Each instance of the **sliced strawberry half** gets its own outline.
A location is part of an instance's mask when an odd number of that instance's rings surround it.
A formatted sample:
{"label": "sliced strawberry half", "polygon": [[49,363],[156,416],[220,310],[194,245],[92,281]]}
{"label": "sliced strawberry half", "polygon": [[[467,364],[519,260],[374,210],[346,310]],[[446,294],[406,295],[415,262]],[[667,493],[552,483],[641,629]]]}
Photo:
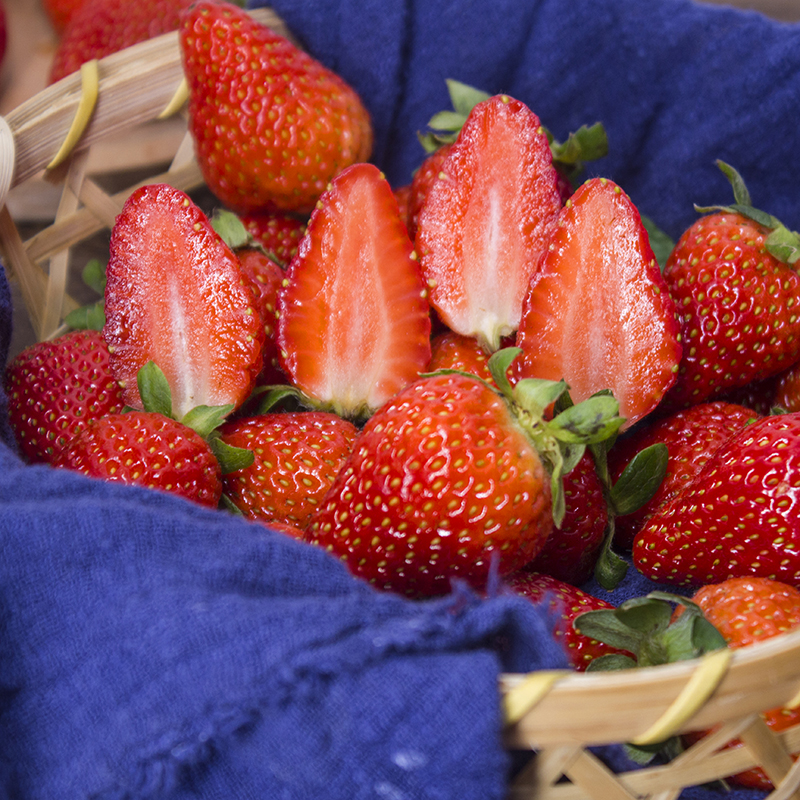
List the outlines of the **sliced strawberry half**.
{"label": "sliced strawberry half", "polygon": [[420,271],[391,187],[375,166],[361,162],[344,170],[334,179],[309,220],[307,231],[288,270],[279,301],[278,338],[282,367],[295,386],[316,406],[350,418],[369,414],[424,371],[430,358],[430,315]]}
{"label": "sliced strawberry half", "polygon": [[450,149],[418,215],[416,247],[429,289],[431,303],[447,326],[461,335],[476,336],[491,353],[499,348],[501,338],[514,332],[519,324],[523,299],[531,276],[553,230],[561,204],[557,177],[549,144],[538,117],[522,102],[499,94],[475,106]]}
{"label": "sliced strawberry half", "polygon": [[136,408],[142,407],[136,380],[139,369],[152,360],[164,372],[171,390],[174,415],[178,420],[197,405],[238,407],[248,396],[261,369],[264,334],[263,321],[255,306],[253,292],[243,279],[238,259],[212,228],[208,219],[186,194],[168,185],[152,184],[136,190],[127,201],[112,230],[105,296],[106,323],[103,332],[110,349],[112,372],[122,385],[126,403]]}
{"label": "sliced strawberry half", "polygon": [[675,380],[681,349],[675,309],[657,264],[638,210],[621,188],[609,180],[597,178],[585,182],[565,205],[549,248],[531,281],[516,342],[523,352],[518,362],[518,376],[567,381],[574,401],[582,400],[601,390],[612,390],[628,427],[652,411]]}

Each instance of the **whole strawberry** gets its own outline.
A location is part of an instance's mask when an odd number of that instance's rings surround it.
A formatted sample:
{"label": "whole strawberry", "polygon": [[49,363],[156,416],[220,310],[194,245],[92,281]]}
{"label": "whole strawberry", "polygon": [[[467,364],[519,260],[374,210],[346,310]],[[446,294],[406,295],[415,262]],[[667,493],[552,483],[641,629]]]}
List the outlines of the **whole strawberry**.
{"label": "whole strawberry", "polygon": [[22,453],[32,462],[52,462],[62,448],[92,420],[122,410],[124,403],[121,391],[110,370],[108,348],[99,331],[72,331],[54,340],[35,344],[22,351],[6,368],[4,385],[9,401],[9,420]]}
{"label": "whole strawberry", "polygon": [[676,382],[665,399],[665,405],[676,407],[692,405],[783,371],[800,358],[800,321],[795,308],[800,286],[800,277],[793,268],[781,259],[788,255],[775,242],[775,233],[785,230],[777,220],[753,208],[740,176],[729,165],[719,164],[732,180],[737,201],[735,206],[714,210],[697,220],[680,238],[664,268],[664,277],[681,319],[681,333],[684,349]]}
{"label": "whole strawberry", "polygon": [[[702,610],[707,620],[713,624],[722,635],[730,648],[737,649],[774,637],[800,626],[800,592],[797,588],[768,578],[734,578],[718,583],[705,586],[696,592],[692,599]],[[776,733],[800,724],[800,709],[776,708],[765,712],[763,716],[768,726]],[[761,768],[755,768],[729,777],[732,783],[768,791],[774,787]],[[692,743],[703,737],[707,732],[689,734],[686,738]]]}
{"label": "whole strawberry", "polygon": [[84,62],[94,59],[99,59],[150,38],[177,29],[181,12],[192,4],[193,0],[138,0],[134,4],[124,0],[83,0],[73,12],[61,36],[51,65],[50,82],[55,82],[79,69]]}
{"label": "whole strawberry", "polygon": [[295,255],[300,241],[305,232],[307,220],[296,215],[274,212],[261,212],[241,215],[241,219],[247,231],[253,239],[270,257],[284,267],[290,262]]}
{"label": "whole strawberry", "polygon": [[42,5],[56,32],[59,36],[62,35],[72,17],[85,0],[42,0]]}
{"label": "whole strawberry", "polygon": [[602,485],[597,473],[593,457],[587,451],[578,463],[563,479],[565,502],[565,515],[560,527],[553,530],[540,553],[526,566],[526,570],[546,574],[566,583],[577,586],[591,579],[603,543],[608,521],[608,509]]}
{"label": "whole strawberry", "polygon": [[614,609],[613,605],[553,576],[526,570],[510,575],[506,582],[507,587],[514,593],[524,597],[536,604],[547,602],[550,608],[558,613],[557,621],[554,630],[554,636],[561,643],[572,666],[579,671],[584,671],[595,658],[612,654],[627,654],[627,651],[608,645],[581,633],[574,627],[573,622],[581,614],[591,611]]}
{"label": "whole strawberry", "polygon": [[133,411],[128,413],[110,414],[91,423],[61,452],[55,462],[55,466],[71,469],[100,479],[138,485],[179,495],[202,505],[216,507],[220,500],[222,488],[220,466],[207,442],[195,431],[170,418],[155,412]]}
{"label": "whole strawberry", "polygon": [[[562,417],[545,424],[541,414],[550,399],[564,391],[563,385],[537,385],[542,394],[516,398],[527,403],[523,411],[483,381],[463,373],[443,373],[421,378],[390,399],[370,417],[353,446],[353,451],[317,512],[313,513],[307,529],[308,538],[342,558],[353,572],[382,588],[417,596],[448,592],[452,578],[461,578],[476,586],[484,585],[494,560],[501,575],[521,568],[542,549],[555,521],[559,525],[564,511],[560,475],[582,455],[581,439],[606,436],[619,425],[612,398],[596,398],[591,413],[579,405],[565,413],[575,426]],[[504,376],[508,363],[502,350],[491,363],[496,384],[514,396]]]}
{"label": "whole strawberry", "polygon": [[800,517],[796,511],[800,496],[800,413],[764,417],[742,428],[722,445],[686,487],[653,513],[634,541],[633,552],[634,565],[646,576],[656,582],[693,586],[722,581],[732,577],[758,576],[769,577],[794,585],[800,585]]}
{"label": "whole strawberry", "polygon": [[254,21],[246,12],[231,3],[198,0],[181,19],[180,40],[185,71],[189,86],[189,126],[195,142],[197,158],[207,185],[221,201],[236,211],[273,210],[309,213],[331,179],[347,165],[368,159],[373,144],[370,117],[355,92],[343,80],[269,28]]}
{"label": "whole strawberry", "polygon": [[668,457],[666,474],[650,500],[635,512],[617,517],[614,541],[620,548],[629,549],[637,532],[657,509],[687,485],[727,439],[757,417],[756,413],[741,405],[719,401],[713,401],[699,404],[663,417],[650,424],[632,431],[630,435],[619,440],[611,449],[608,456],[611,477],[616,480],[638,452],[657,443],[667,445]]}
{"label": "whole strawberry", "polygon": [[222,482],[225,495],[248,518],[271,523],[277,521],[304,528],[310,515],[318,506],[350,452],[358,430],[351,422],[327,412],[295,412],[271,413],[238,419],[224,424],[219,431],[221,440],[226,444],[251,451],[255,457],[252,465],[225,475]]}

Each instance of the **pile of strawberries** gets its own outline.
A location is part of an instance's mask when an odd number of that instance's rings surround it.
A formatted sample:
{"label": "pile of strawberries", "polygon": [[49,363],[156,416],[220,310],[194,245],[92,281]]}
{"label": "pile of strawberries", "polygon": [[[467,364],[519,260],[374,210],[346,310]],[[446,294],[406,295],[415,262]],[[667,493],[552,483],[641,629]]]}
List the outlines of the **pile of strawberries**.
{"label": "pile of strawberries", "polygon": [[[561,598],[565,620],[588,608],[612,609],[579,589],[593,574],[610,589],[628,566],[614,551],[630,551],[633,566],[653,581],[692,589],[756,577],[766,595],[800,583],[800,332],[797,235],[752,205],[743,181],[731,166],[719,164],[732,181],[734,204],[704,210],[659,265],[651,245],[651,228],[621,187],[604,178],[574,181],[582,160],[602,154],[602,129],[582,129],[567,146],[554,141],[534,112],[519,100],[450,83],[453,110],[432,120],[429,153],[409,186],[392,188],[370,159],[371,121],[360,99],[343,80],[230,3],[198,0],[177,13],[198,162],[222,210],[209,218],[187,195],[167,185],[148,185],[131,194],[112,231],[101,331],[79,330],[24,351],[5,370],[11,421],[26,459],[180,494],[196,502],[233,511],[328,550],[377,587],[419,598],[446,592],[457,578],[481,590],[494,574],[531,599]],[[561,629],[579,670],[601,654],[634,658],[626,648],[583,636],[571,625]]]}

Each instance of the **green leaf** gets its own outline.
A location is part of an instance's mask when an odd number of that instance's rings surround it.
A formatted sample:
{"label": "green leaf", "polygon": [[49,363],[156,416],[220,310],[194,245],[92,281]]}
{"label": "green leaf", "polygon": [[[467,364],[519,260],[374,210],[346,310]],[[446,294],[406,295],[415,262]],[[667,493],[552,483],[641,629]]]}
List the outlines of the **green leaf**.
{"label": "green leaf", "polygon": [[625,624],[636,630],[646,634],[665,629],[669,625],[672,615],[672,607],[668,602],[649,596],[630,599],[621,604],[616,611],[617,617]]}
{"label": "green leaf", "polygon": [[242,510],[232,501],[228,495],[224,494],[221,497],[220,506],[222,509],[234,514],[238,516],[244,516]]}
{"label": "green leaf", "polygon": [[554,381],[532,378],[526,378],[517,382],[513,389],[513,399],[520,407],[540,417],[549,406],[554,403],[567,388],[565,381]]}
{"label": "green leaf", "polygon": [[213,431],[216,430],[234,409],[232,403],[220,406],[214,406],[200,405],[193,408],[185,415],[181,421],[182,423],[196,432],[205,439],[209,439]]}
{"label": "green leaf", "polygon": [[662,270],[671,253],[674,248],[675,244],[672,238],[657,226],[655,222],[649,217],[642,215],[641,218],[643,225],[648,234],[650,244],[657,261]]}
{"label": "green leaf", "polygon": [[554,161],[567,165],[579,165],[586,161],[593,161],[608,155],[608,139],[603,123],[597,122],[590,126],[583,125],[577,131],[570,133],[565,142],[551,141],[551,150]]}
{"label": "green leaf", "polygon": [[693,637],[693,642],[702,654],[727,647],[727,642],[717,628],[703,615],[694,616]]}
{"label": "green leaf", "polygon": [[105,265],[99,259],[90,259],[85,265],[82,271],[82,282],[100,295],[104,295],[106,282],[106,276]]}
{"label": "green leaf", "polygon": [[619,403],[611,395],[596,395],[566,409],[548,423],[548,431],[561,441],[587,444],[604,440],[615,434],[624,423],[624,419],[618,416]]}
{"label": "green leaf", "polygon": [[68,328],[75,330],[93,330],[102,331],[105,324],[104,303],[102,299],[93,303],[79,307],[70,312],[65,316],[64,321]]}
{"label": "green leaf", "polygon": [[223,239],[230,249],[237,250],[247,246],[252,239],[241,219],[234,213],[228,210],[223,209],[219,209],[212,215],[211,222],[213,228],[219,236]]}
{"label": "green leaf", "polygon": [[657,443],[642,450],[633,457],[611,489],[610,494],[615,513],[621,516],[633,513],[650,501],[663,481],[668,466],[668,447],[662,443]]}
{"label": "green leaf", "polygon": [[752,206],[751,197],[744,180],[740,174],[735,168],[723,161],[718,159],[715,163],[730,181],[733,191],[735,203],[741,206]]}
{"label": "green leaf", "polygon": [[292,386],[286,385],[273,385],[275,386],[261,387],[252,395],[262,395],[259,401],[256,409],[253,413],[257,415],[264,414],[280,409],[294,408],[305,404],[305,397],[299,390]]}
{"label": "green leaf", "polygon": [[628,567],[628,563],[611,549],[612,536],[607,536],[595,566],[594,576],[600,586],[609,591],[614,590],[624,578],[627,573]]}
{"label": "green leaf", "polygon": [[617,613],[617,609],[604,609],[585,612],[577,616],[573,621],[573,625],[578,632],[582,634],[605,644],[637,654],[645,638],[643,633],[627,625],[622,621]]}
{"label": "green leaf", "polygon": [[211,436],[208,441],[210,447],[220,465],[223,474],[229,474],[248,467],[254,463],[254,454],[249,450],[245,448],[234,447],[226,443],[218,436]]}
{"label": "green leaf", "polygon": [[616,671],[624,669],[637,668],[637,662],[629,656],[615,653],[610,653],[605,655],[594,658],[587,667],[586,672],[603,672]]}
{"label": "green leaf", "polygon": [[486,92],[458,81],[451,79],[446,79],[446,83],[452,105],[454,110],[465,117],[471,112],[475,105],[488,99],[491,96]]}
{"label": "green leaf", "polygon": [[586,445],[582,444],[567,444],[562,447],[563,465],[563,474],[568,475],[577,465],[581,460],[586,450]]}
{"label": "green leaf", "polygon": [[786,264],[793,265],[800,259],[800,236],[797,232],[791,231],[781,224],[775,228],[765,240],[766,249],[781,262]]}
{"label": "green leaf", "polygon": [[507,372],[513,362],[522,352],[521,348],[513,347],[508,347],[497,351],[491,355],[487,363],[488,368],[497,386],[505,397],[512,397],[512,388],[507,375]]}
{"label": "green leaf", "polygon": [[437,131],[441,131],[456,132],[461,130],[466,119],[465,115],[459,113],[454,111],[439,111],[431,118],[428,123],[431,128]]}
{"label": "green leaf", "polygon": [[156,412],[168,417],[173,418],[170,386],[164,374],[154,361],[149,361],[139,371],[137,375],[137,385],[144,409],[149,412]]}

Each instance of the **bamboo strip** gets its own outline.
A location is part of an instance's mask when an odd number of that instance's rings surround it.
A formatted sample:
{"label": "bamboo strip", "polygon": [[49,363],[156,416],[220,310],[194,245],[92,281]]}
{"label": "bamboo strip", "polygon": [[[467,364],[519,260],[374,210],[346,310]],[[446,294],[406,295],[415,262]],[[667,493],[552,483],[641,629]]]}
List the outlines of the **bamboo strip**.
{"label": "bamboo strip", "polygon": [[[761,717],[756,717],[748,727],[742,731],[739,737],[762,767],[772,783],[776,786],[780,785],[785,779],[792,767],[793,761],[782,745],[779,738],[771,731]],[[800,793],[794,792],[789,795],[794,800],[800,800]]]}

